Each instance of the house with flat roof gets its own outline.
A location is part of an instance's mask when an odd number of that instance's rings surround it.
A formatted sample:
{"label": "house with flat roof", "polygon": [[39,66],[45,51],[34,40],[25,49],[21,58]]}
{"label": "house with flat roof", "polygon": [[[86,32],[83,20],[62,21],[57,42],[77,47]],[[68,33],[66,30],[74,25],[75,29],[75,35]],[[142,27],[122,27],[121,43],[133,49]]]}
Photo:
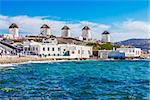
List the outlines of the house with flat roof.
{"label": "house with flat roof", "polygon": [[23,45],[23,54],[26,55],[34,55],[42,57],[53,58],[79,58],[79,59],[81,58],[86,59],[90,58],[90,57],[92,54],[92,47],[88,46],[81,45],[71,44],[60,44],[49,42],[42,42],[26,41],[28,42],[24,42]]}

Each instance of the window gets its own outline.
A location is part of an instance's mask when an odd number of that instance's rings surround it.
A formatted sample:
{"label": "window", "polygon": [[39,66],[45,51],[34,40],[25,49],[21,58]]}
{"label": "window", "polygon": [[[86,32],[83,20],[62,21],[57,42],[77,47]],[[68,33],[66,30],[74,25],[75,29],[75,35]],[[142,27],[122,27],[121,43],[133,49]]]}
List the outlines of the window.
{"label": "window", "polygon": [[80,50],[78,50],[78,54],[80,54]]}
{"label": "window", "polygon": [[64,50],[65,52],[65,49]]}
{"label": "window", "polygon": [[43,47],[43,51],[45,51],[45,47]]}
{"label": "window", "polygon": [[82,50],[82,54],[84,54],[84,50]]}
{"label": "window", "polygon": [[58,48],[58,51],[60,51],[60,48]]}
{"label": "window", "polygon": [[34,46],[33,49],[32,47],[33,51],[35,50]]}
{"label": "window", "polygon": [[140,54],[138,53],[140,52],[136,51],[136,55]]}
{"label": "window", "polygon": [[38,47],[36,47],[37,52],[38,51]]}
{"label": "window", "polygon": [[28,48],[25,47],[26,48],[24,48],[26,52]]}
{"label": "window", "polygon": [[50,49],[48,46],[47,50],[49,51]]}
{"label": "window", "polygon": [[[88,54],[91,55],[90,49],[89,51],[88,49]],[[105,55],[107,55],[106,53]]]}
{"label": "window", "polygon": [[138,51],[138,55],[140,55],[140,53],[142,52]]}
{"label": "window", "polygon": [[52,51],[54,51],[54,48],[52,48]]}
{"label": "window", "polygon": [[72,55],[73,54],[76,52],[72,51]]}
{"label": "window", "polygon": [[134,49],[133,52],[135,52]]}

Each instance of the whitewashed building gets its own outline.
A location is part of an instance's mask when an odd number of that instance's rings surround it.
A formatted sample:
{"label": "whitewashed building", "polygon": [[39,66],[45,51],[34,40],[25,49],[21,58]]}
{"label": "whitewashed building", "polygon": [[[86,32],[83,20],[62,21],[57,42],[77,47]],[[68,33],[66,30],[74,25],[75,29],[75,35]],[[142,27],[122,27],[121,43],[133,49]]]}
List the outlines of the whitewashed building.
{"label": "whitewashed building", "polygon": [[84,26],[86,27],[83,27],[82,32],[82,39],[87,41],[90,40],[91,40],[91,35],[90,28],[88,26]]}
{"label": "whitewashed building", "polygon": [[110,33],[108,31],[104,31],[102,34],[102,40],[100,41],[105,42],[110,42]]}
{"label": "whitewashed building", "polygon": [[67,26],[65,26],[60,30],[62,31],[61,36],[62,37],[71,37],[70,30],[71,29]]}
{"label": "whitewashed building", "polygon": [[19,26],[18,28],[17,24],[13,23],[9,26],[9,34],[5,34],[4,37],[4,38],[15,39],[19,38]]}
{"label": "whitewashed building", "polygon": [[0,41],[0,54],[3,55],[15,55],[17,52],[15,48],[14,46],[13,48],[13,46]]}
{"label": "whitewashed building", "polygon": [[80,45],[70,44],[60,44],[48,42],[36,42],[30,41],[32,42],[24,42],[23,45],[23,53],[26,55],[36,55],[41,57],[56,58],[90,58],[90,57],[92,54],[92,47]]}
{"label": "whitewashed building", "polygon": [[51,31],[49,26],[45,24],[41,26],[41,35],[51,35]]}
{"label": "whitewashed building", "polygon": [[123,52],[125,53],[125,57],[140,57],[141,55],[141,51],[143,51],[139,48],[117,48],[118,51]]}
{"label": "whitewashed building", "polygon": [[113,50],[98,50],[98,57],[101,59],[108,59],[108,54]]}
{"label": "whitewashed building", "polygon": [[19,37],[19,27],[14,23],[12,23],[9,28],[9,34],[12,34],[13,38],[15,38]]}

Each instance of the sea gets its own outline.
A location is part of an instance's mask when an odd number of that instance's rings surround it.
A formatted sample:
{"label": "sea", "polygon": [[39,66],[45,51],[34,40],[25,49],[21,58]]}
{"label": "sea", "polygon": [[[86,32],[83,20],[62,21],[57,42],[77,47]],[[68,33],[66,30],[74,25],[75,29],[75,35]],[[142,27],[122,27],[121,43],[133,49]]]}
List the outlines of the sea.
{"label": "sea", "polygon": [[55,62],[35,63],[17,64],[13,66],[10,66],[0,69],[0,100],[150,100],[150,70],[149,61],[143,60],[107,60],[105,61],[101,60],[99,61],[93,60],[85,61],[73,61]]}

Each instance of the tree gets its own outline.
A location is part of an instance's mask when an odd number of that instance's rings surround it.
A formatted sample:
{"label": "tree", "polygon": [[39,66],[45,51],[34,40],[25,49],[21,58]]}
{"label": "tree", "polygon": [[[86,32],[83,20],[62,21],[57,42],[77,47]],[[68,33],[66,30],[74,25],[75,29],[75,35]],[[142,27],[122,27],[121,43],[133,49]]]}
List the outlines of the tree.
{"label": "tree", "polygon": [[110,43],[105,43],[100,45],[100,50],[112,50],[114,46]]}
{"label": "tree", "polygon": [[111,43],[110,42],[101,44],[97,42],[93,42],[95,43],[87,43],[87,46],[93,46],[93,50],[113,50],[113,48],[119,48],[120,46],[115,45]]}
{"label": "tree", "polygon": [[99,50],[100,48],[100,44],[97,42],[93,42],[95,43],[88,43],[85,45],[90,46],[94,47],[93,48],[93,50]]}

